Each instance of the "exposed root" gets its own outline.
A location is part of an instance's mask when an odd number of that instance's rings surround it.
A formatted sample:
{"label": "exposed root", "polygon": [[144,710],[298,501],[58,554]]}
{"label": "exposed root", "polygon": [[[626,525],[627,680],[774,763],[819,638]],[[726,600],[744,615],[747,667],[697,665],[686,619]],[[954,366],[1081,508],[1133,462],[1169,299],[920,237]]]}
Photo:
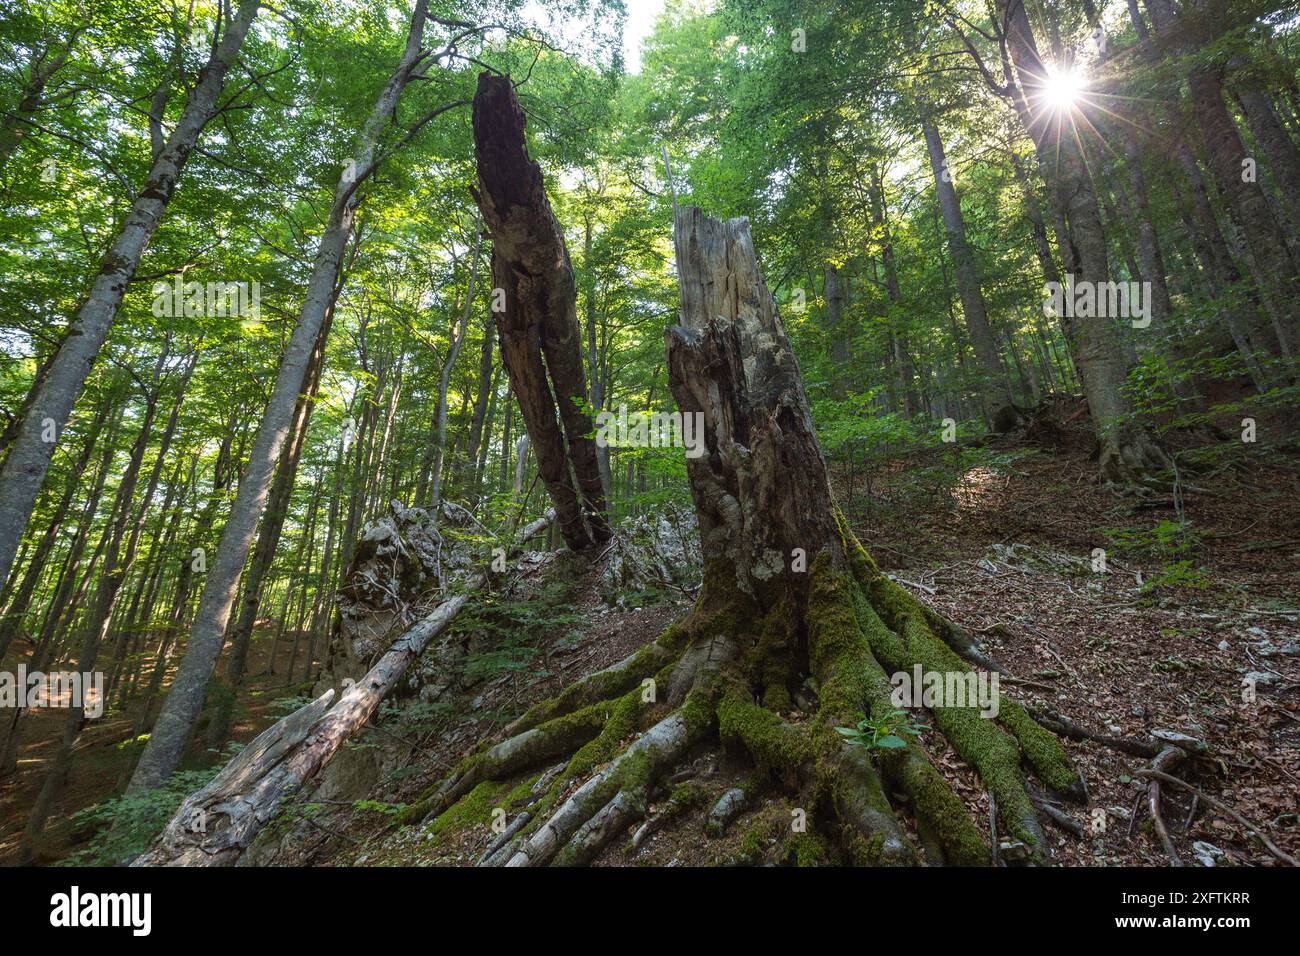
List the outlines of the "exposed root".
{"label": "exposed root", "polygon": [[855,863],[868,866],[885,865],[916,865],[919,860],[915,849],[904,833],[888,802],[865,749],[843,745],[837,769],[838,782],[833,791],[835,810],[845,829],[844,837]]}
{"label": "exposed root", "polygon": [[706,822],[706,832],[712,837],[722,837],[728,827],[749,805],[749,791],[742,787],[734,787],[725,791],[711,809]]}
{"label": "exposed root", "polygon": [[628,844],[630,850],[635,851],[653,834],[663,828],[681,814],[701,804],[707,797],[706,791],[698,785],[690,782],[680,784],[673,789],[665,805],[656,813],[644,822],[634,833]]}
{"label": "exposed root", "polygon": [[[683,756],[688,747],[708,731],[710,722],[693,718],[701,708],[697,705],[674,712],[645,732],[618,757],[598,771],[562,804],[558,810],[538,828],[507,862],[510,867],[544,865],[563,850],[558,863],[581,863],[596,853],[638,812],[643,812],[645,800],[653,783]],[[607,809],[604,818],[590,826],[585,825]]]}
{"label": "exposed root", "polygon": [[543,723],[593,704],[619,696],[658,672],[666,665],[673,662],[681,652],[683,643],[679,632],[671,628],[657,640],[643,647],[628,657],[602,670],[588,675],[570,685],[557,696],[538,703],[504,729],[507,734],[517,734]]}
{"label": "exposed root", "polygon": [[1300,867],[1300,862],[1279,848],[1267,835],[1263,827],[1247,818],[1229,806],[1177,777],[1159,770],[1148,769],[1136,771],[1138,775],[1155,778],[1191,791],[1198,799],[1226,813],[1260,840],[1267,850],[1279,860],[1293,867]]}
{"label": "exposed root", "polygon": [[[1152,776],[1148,780],[1147,793],[1148,807],[1153,823],[1153,827],[1172,866],[1179,867],[1185,866],[1175,848],[1169,834],[1161,812],[1161,777]],[[1179,748],[1171,746],[1162,751],[1153,761],[1150,769],[1165,773],[1181,762],[1185,755]]]}
{"label": "exposed root", "polygon": [[[845,536],[842,565],[823,551],[810,567],[801,609],[780,601],[762,614],[754,598],[732,587],[730,573],[712,574],[695,611],[655,642],[616,665],[582,680],[512,723],[510,737],[472,757],[426,801],[420,812],[436,819],[484,781],[508,779],[531,767],[571,753],[562,771],[543,787],[545,794],[511,823],[480,861],[482,865],[587,864],[646,814],[659,783],[714,729],[723,745],[743,752],[758,769],[753,788],[773,779],[789,792],[817,831],[795,830],[775,847],[779,858],[813,863],[827,858],[826,836],[837,842],[852,862],[869,865],[988,865],[994,851],[917,738],[895,749],[872,750],[847,743],[836,731],[863,711],[881,720],[895,710],[888,671],[969,672],[970,639],[883,575],[850,534]],[[1058,741],[1018,704],[1001,695],[996,720],[976,706],[932,706],[933,724],[986,783],[1005,835],[1033,863],[1048,862],[1048,845],[1038,818],[1039,809],[1060,826],[1071,820],[1028,794],[1022,759],[1053,789],[1077,799],[1087,792]],[[637,829],[629,844],[633,850],[678,813],[704,799],[700,788],[678,788],[663,809]],[[749,807],[746,788],[735,788],[718,798],[707,825],[716,836]],[[916,824],[919,847],[906,835],[888,793],[900,792]]]}

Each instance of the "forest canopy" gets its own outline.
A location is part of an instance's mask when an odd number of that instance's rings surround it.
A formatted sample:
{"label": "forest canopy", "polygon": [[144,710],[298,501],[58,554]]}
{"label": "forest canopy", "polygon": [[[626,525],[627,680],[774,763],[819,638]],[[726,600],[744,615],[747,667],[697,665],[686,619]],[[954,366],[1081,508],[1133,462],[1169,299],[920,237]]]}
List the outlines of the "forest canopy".
{"label": "forest canopy", "polygon": [[[19,863],[193,862],[198,851],[232,861],[288,832],[271,861],[409,861],[390,833],[419,827],[443,862],[634,862],[681,818],[732,844],[687,862],[1036,863],[1290,862],[1297,851],[1295,719],[1300,371],[1300,9],[1274,0],[411,0],[0,1],[0,672],[0,854]],[[970,701],[893,706],[880,681],[916,671],[970,679]],[[267,811],[229,816],[219,852],[183,828],[201,810],[203,827],[251,766]],[[691,773],[704,747],[746,767],[725,780]],[[1206,754],[1215,747],[1254,777],[1235,795]],[[977,696],[975,678],[1009,689],[1000,708]],[[1148,830],[1117,817],[1149,794]],[[1103,682],[1113,696],[1096,720],[1086,704]],[[269,733],[293,756],[271,767]],[[46,678],[83,677],[62,696]]]}

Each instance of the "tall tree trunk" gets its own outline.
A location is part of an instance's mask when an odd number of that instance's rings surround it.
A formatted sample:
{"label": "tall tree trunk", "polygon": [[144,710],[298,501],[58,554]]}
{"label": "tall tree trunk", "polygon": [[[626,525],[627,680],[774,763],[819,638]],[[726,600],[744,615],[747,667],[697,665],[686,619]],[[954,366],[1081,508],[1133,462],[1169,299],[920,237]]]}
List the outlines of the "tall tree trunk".
{"label": "tall tree trunk", "polygon": [[[826,833],[839,841],[840,858],[865,865],[916,863],[923,855],[900,824],[889,794],[900,792],[917,819],[927,861],[987,866],[990,848],[952,790],[915,740],[876,760],[834,731],[868,713],[881,720],[892,711],[890,673],[918,668],[967,674],[971,670],[955,650],[973,654],[968,638],[881,573],[846,526],[832,495],[798,366],[769,292],[759,272],[746,219],[721,222],[689,207],[676,213],[675,243],[682,304],[681,325],[666,331],[670,385],[682,413],[703,416],[707,454],[686,463],[705,559],[704,584],[693,609],[638,654],[534,707],[505,729],[506,739],[467,761],[419,807],[426,821],[443,813],[483,781],[508,778],[577,749],[597,735],[613,754],[592,773],[562,783],[564,798],[545,819],[502,847],[494,862],[510,866],[587,864],[642,813],[659,781],[693,749],[716,735],[732,754],[749,756],[763,775],[796,794],[813,794]],[[1082,784],[1060,745],[1002,693],[1000,725],[980,717],[978,707],[934,706],[934,724],[994,793],[1005,831],[1024,844],[1033,858],[1045,862],[1050,851],[1026,789],[1021,752],[1050,786],[1082,798]],[[819,689],[815,707],[794,706],[794,695],[809,676]],[[584,732],[561,737],[580,709],[593,716]],[[657,687],[653,704],[644,701],[644,679]]]}
{"label": "tall tree trunk", "polygon": [[[1110,281],[1107,245],[1097,196],[1077,145],[1070,135],[1052,136],[1052,130],[1061,128],[1049,113],[1048,72],[1039,55],[1024,5],[1012,0],[997,0],[996,9],[1005,29],[1010,62],[1004,65],[1016,110],[1035,144],[1039,162],[1050,185],[1056,214],[1056,229],[1067,273],[1098,290]],[[1074,317],[1068,325],[1068,336],[1099,442],[1099,469],[1104,480],[1124,484],[1148,481],[1169,466],[1169,457],[1134,417],[1132,404],[1121,388],[1127,376],[1127,364],[1112,317]]]}
{"label": "tall tree trunk", "polygon": [[849,337],[844,322],[843,311],[845,295],[840,279],[840,269],[828,262],[823,269],[823,292],[827,307],[827,329],[830,340],[830,351],[832,395],[837,401],[846,399],[849,392]]}
{"label": "tall tree trunk", "polygon": [[29,559],[22,579],[13,590],[0,623],[0,660],[4,657],[12,640],[16,636],[29,609],[36,586],[45,570],[63,524],[97,441],[108,417],[114,410],[113,403],[105,400],[100,405],[95,417],[89,425],[81,451],[69,474],[61,497],[53,512],[47,529]]}
{"label": "tall tree trunk", "polygon": [[[1197,128],[1201,135],[1214,179],[1229,205],[1232,218],[1243,233],[1248,254],[1255,262],[1262,299],[1272,319],[1282,356],[1290,359],[1300,347],[1300,273],[1288,247],[1285,231],[1278,224],[1257,178],[1246,175],[1252,163],[1224,100],[1223,82],[1225,66],[1217,62],[1198,62],[1187,69],[1186,77]],[[1170,0],[1144,0],[1158,35],[1175,38],[1188,19],[1176,13]],[[1184,36],[1177,39],[1180,46],[1214,39],[1209,37]]]}
{"label": "tall tree trunk", "polygon": [[909,344],[905,318],[900,319],[896,311],[901,303],[901,286],[898,277],[882,169],[878,163],[872,169],[873,184],[871,198],[873,225],[880,231],[881,259],[885,275],[886,291],[891,310],[890,315],[891,331],[890,346],[902,389],[904,413],[909,419],[921,411],[922,407],[917,395],[915,383],[915,368]]}
{"label": "tall tree trunk", "polygon": [[225,692],[217,697],[207,729],[206,743],[209,750],[221,750],[229,734],[236,700],[246,672],[248,652],[262,599],[265,579],[271,568],[284,525],[289,513],[294,483],[305,444],[323,367],[325,347],[333,315],[332,309],[321,329],[308,373],[308,385],[298,400],[288,440],[282,452],[245,582],[239,615],[226,637],[231,649],[225,675]]}
{"label": "tall tree trunk", "polygon": [[107,255],[103,259],[88,295],[56,353],[0,469],[0,581],[7,580],[13,560],[57,443],[48,439],[51,429],[56,440],[64,427],[113,322],[129,284],[174,192],[179,178],[204,126],[212,119],[228,72],[256,15],[260,0],[241,0],[207,63],[199,73],[198,81],[167,143],[154,159],[148,175]]}
{"label": "tall tree trunk", "polygon": [[1005,432],[1015,426],[1020,417],[1011,394],[1007,374],[988,319],[975,258],[966,236],[964,220],[938,128],[933,121],[923,117],[922,128],[945,229],[947,244],[952,261],[966,324],[983,379],[981,390],[986,397],[989,415],[996,431]]}
{"label": "tall tree trunk", "polygon": [[442,495],[442,477],[447,428],[447,395],[450,376],[454,367],[467,332],[469,320],[473,307],[482,235],[481,226],[476,222],[474,230],[474,239],[470,260],[470,271],[465,303],[458,325],[454,328],[447,355],[439,375],[436,420],[436,450],[432,471],[432,488],[430,496],[430,508],[436,516],[440,507]]}
{"label": "tall tree trunk", "polygon": [[358,187],[384,157],[378,151],[379,137],[393,117],[402,91],[422,59],[421,45],[427,13],[427,0],[417,0],[401,63],[385,84],[358,140],[354,173],[340,178],[325,231],[320,239],[302,310],[279,367],[276,383],[255,436],[247,465],[203,588],[189,641],[167,697],[128,788],[129,793],[145,792],[162,784],[176,768],[206,695],[206,689],[217,662],[237,586],[287,433],[318,335],[334,296],[359,197]]}

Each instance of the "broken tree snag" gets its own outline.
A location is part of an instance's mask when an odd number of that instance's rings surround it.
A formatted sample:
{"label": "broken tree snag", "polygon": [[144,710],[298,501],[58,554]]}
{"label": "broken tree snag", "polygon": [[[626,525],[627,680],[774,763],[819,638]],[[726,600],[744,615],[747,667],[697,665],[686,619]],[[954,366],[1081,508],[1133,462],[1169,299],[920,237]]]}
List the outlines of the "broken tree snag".
{"label": "broken tree snag", "polygon": [[[585,410],[588,397],[576,308],[576,285],[562,231],[548,201],[539,165],[529,158],[524,137],[525,119],[509,77],[481,73],[472,107],[478,182],[474,195],[492,238],[493,299],[502,358],[538,459],[539,472],[557,511],[557,522],[568,546],[576,551],[607,540],[611,535],[590,415]],[[504,310],[497,309],[497,296],[504,296]]]}
{"label": "broken tree snag", "polygon": [[[228,763],[212,781],[186,798],[151,848],[131,862],[136,866],[224,866],[238,863],[264,825],[274,818],[285,801],[319,771],[354,733],[366,724],[413,663],[437,636],[443,634],[487,578],[487,572],[478,572],[465,583],[466,592],[448,598],[393,642],[364,677],[347,687],[334,705],[335,690],[331,688],[308,704],[269,727]],[[550,526],[553,516],[549,514],[520,530],[513,550]]]}
{"label": "broken tree snag", "polygon": [[790,570],[801,552],[808,562],[823,548],[831,549],[837,560],[842,557],[824,460],[815,433],[799,369],[771,296],[758,269],[747,220],[738,218],[724,223],[691,206],[679,212],[675,232],[682,324],[665,332],[671,389],[682,414],[702,414],[707,453],[686,463],[699,521],[704,560],[724,559],[734,567],[738,586],[770,606],[763,592],[771,591],[773,599],[786,589],[805,590],[808,575]]}
{"label": "broken tree snag", "polygon": [[[987,866],[991,851],[975,821],[914,736],[889,752],[852,745],[837,731],[868,715],[878,722],[896,719],[889,673],[916,669],[977,677],[953,647],[967,648],[959,631],[884,575],[849,531],[835,503],[797,363],[759,269],[746,219],[719,222],[690,207],[676,212],[674,236],[681,289],[681,324],[666,331],[671,389],[682,413],[701,416],[706,454],[688,461],[687,472],[701,530],[705,580],[691,612],[618,667],[578,682],[509,725],[507,738],[472,755],[417,805],[425,822],[446,813],[486,781],[504,781],[572,754],[539,800],[548,813],[535,813],[484,861],[516,866],[588,863],[629,824],[645,816],[660,784],[695,746],[712,738],[755,765],[760,784],[783,787],[807,816],[807,839],[831,849],[838,861],[872,865],[922,862]],[[1079,779],[1060,744],[1003,694],[996,720],[963,694],[961,701],[936,701],[930,711],[935,726],[994,794],[1002,832],[1032,861],[1046,860],[1048,847],[1026,788],[1025,763],[1053,789],[1080,796]],[[922,839],[917,847],[897,816],[893,794],[901,794]],[[663,692],[647,701],[637,681],[649,675]]]}

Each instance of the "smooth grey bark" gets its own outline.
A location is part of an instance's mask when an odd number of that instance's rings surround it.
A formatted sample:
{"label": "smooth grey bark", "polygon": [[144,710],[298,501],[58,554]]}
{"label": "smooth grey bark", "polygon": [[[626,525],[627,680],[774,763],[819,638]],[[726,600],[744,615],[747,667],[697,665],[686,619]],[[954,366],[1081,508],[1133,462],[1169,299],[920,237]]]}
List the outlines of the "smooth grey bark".
{"label": "smooth grey bark", "polygon": [[476,221],[474,231],[475,236],[470,259],[470,271],[465,303],[458,325],[454,330],[446,358],[439,375],[436,426],[436,448],[432,471],[432,488],[430,494],[430,511],[436,515],[441,504],[441,486],[447,427],[447,396],[449,381],[467,332],[469,319],[473,308],[482,236],[481,224]]}
{"label": "smooth grey bark", "polygon": [[[82,641],[77,660],[77,671],[83,674],[93,672],[113,616],[121,586],[134,558],[148,508],[158,480],[159,468],[154,469],[138,508],[132,512],[132,501],[147,449],[158,405],[158,388],[168,352],[165,348],[157,360],[139,431],[117,490],[114,510],[117,519],[112,524],[92,603],[82,624]],[[20,861],[26,865],[36,858],[36,841],[43,832],[54,801],[62,791],[70,771],[73,753],[86,721],[84,699],[69,708],[60,743],[41,788],[32,804],[18,851]],[[160,467],[175,426],[180,403],[178,398],[157,460]]]}
{"label": "smooth grey bark", "polygon": [[115,403],[104,401],[86,431],[86,438],[81,451],[69,474],[61,497],[52,514],[51,520],[28,562],[21,580],[13,590],[4,613],[0,618],[0,659],[2,659],[12,640],[16,636],[29,609],[37,585],[56,543],[64,521],[80,483],[78,479],[84,473],[108,416],[115,411]]}
{"label": "smooth grey bark", "polygon": [[86,299],[58,349],[0,469],[0,582],[7,579],[20,541],[30,519],[35,500],[47,472],[56,442],[44,440],[50,427],[57,441],[107,336],[129,284],[174,192],[179,178],[204,126],[213,118],[227,74],[258,11],[259,0],[241,0],[232,19],[226,20],[224,33],[204,68],[173,132],[153,162],[147,178],[101,265]]}
{"label": "smooth grey bark", "polygon": [[380,135],[392,119],[400,96],[423,57],[421,46],[427,14],[427,0],[417,0],[403,56],[398,66],[386,82],[360,134],[351,174],[340,178],[325,231],[320,240],[300,316],[279,367],[276,383],[253,441],[247,465],[201,593],[189,641],[167,697],[128,787],[128,793],[141,793],[161,785],[175,770],[205,699],[207,685],[216,666],[239,580],[266,500],[272,476],[291,423],[318,334],[333,298],[359,199],[358,184],[371,174],[382,158],[377,152]]}
{"label": "smooth grey bark", "polygon": [[231,648],[225,674],[226,693],[218,698],[207,729],[206,744],[209,750],[220,750],[228,737],[234,713],[235,696],[242,685],[247,665],[247,656],[263,594],[265,580],[271,568],[290,506],[294,482],[306,440],[323,367],[324,352],[333,316],[332,310],[321,327],[308,373],[308,384],[298,399],[289,438],[281,454],[245,582],[238,617],[226,636]]}
{"label": "smooth grey bark", "polygon": [[922,119],[922,129],[937,193],[947,241],[966,324],[983,379],[981,390],[986,397],[990,419],[997,431],[1004,432],[1013,427],[1019,418],[1008,382],[1006,371],[989,323],[975,258],[967,238],[959,201],[948,166],[942,140],[936,124],[927,117]]}
{"label": "smooth grey bark", "polygon": [[[1097,195],[1073,137],[1051,135],[1056,123],[1046,110],[1048,72],[1041,59],[1023,4],[1015,0],[997,0],[997,14],[1005,29],[1009,61],[1003,65],[1014,106],[1035,145],[1040,167],[1052,188],[1054,224],[1066,272],[1097,287],[1110,281],[1107,244]],[[1104,480],[1125,484],[1143,481],[1168,467],[1169,457],[1134,418],[1132,404],[1122,389],[1128,369],[1120,338],[1110,317],[1074,317],[1065,326],[1099,442],[1099,469]]]}

